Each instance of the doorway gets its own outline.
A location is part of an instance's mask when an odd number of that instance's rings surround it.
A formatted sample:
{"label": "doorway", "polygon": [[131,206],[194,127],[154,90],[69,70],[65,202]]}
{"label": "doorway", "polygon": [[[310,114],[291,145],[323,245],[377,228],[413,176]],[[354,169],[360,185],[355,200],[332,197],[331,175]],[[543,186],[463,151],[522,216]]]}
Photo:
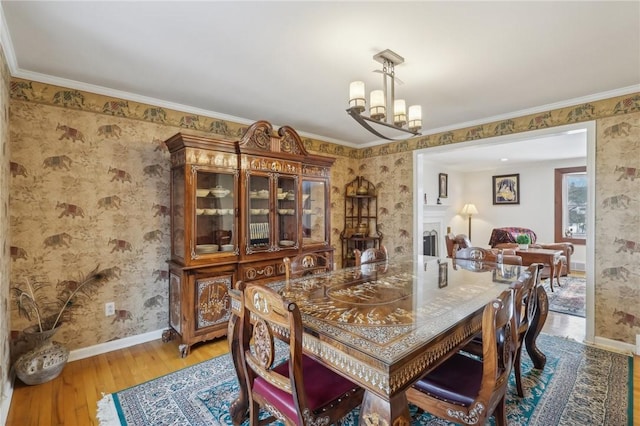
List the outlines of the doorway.
{"label": "doorway", "polygon": [[[546,152],[554,155],[558,155],[560,145],[545,145],[550,140],[554,143],[557,138],[579,134],[583,137],[583,156],[586,160],[588,184],[587,223],[595,224],[595,122],[591,121],[522,133],[478,140],[417,150],[413,152],[414,196],[414,235],[422,236],[425,231],[424,226],[425,220],[436,212],[440,215],[445,227],[466,231],[473,221],[473,233],[472,241],[478,241],[480,246],[486,246],[487,239],[482,227],[490,228],[493,219],[502,226],[517,226],[509,221],[509,206],[503,206],[498,210],[485,201],[485,216],[481,213],[470,218],[459,213],[463,205],[474,201],[480,192],[485,193],[488,188],[473,187],[471,193],[464,194],[463,175],[464,165],[456,163],[463,158],[469,158],[477,166],[483,164],[482,154],[474,154],[488,147],[496,147],[504,158],[509,157],[511,148],[520,151],[524,143],[536,148],[533,153],[538,156]],[[584,321],[584,343],[594,343],[594,230],[592,225],[587,231],[585,246],[576,246],[576,250],[581,250],[586,281],[586,317]],[[438,173],[448,173],[449,179],[448,198],[438,205],[433,194],[438,186]],[[505,170],[505,166],[493,165],[487,169],[486,174],[501,174],[499,170]],[[523,170],[527,167],[525,163],[512,163],[507,167],[513,171]],[[422,238],[414,238],[414,253],[420,253],[422,249]],[[528,191],[540,190],[540,184],[533,185],[529,184]],[[440,253],[444,253],[444,239],[440,238]],[[470,185],[479,185],[478,180],[485,181],[484,176]],[[544,236],[545,240],[553,241],[553,236]],[[553,201],[544,201],[550,204],[549,209],[553,209]],[[559,159],[549,156],[549,161]]]}

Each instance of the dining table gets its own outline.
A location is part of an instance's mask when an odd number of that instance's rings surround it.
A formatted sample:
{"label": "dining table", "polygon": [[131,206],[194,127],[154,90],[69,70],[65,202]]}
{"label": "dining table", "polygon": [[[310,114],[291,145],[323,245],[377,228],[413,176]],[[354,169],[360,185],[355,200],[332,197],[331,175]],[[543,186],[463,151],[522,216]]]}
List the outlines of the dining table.
{"label": "dining table", "polygon": [[[364,388],[365,392],[359,415],[359,425],[410,425],[411,421],[405,390],[421,377],[458,351],[480,332],[484,307],[517,281],[518,277],[527,270],[524,266],[423,256],[400,256],[386,261],[353,267],[266,284],[280,292],[285,298],[296,303],[300,308],[304,330],[303,347],[305,354]],[[240,387],[239,395],[229,408],[233,424],[241,424],[248,416],[248,397],[240,354],[240,315],[242,295],[238,289],[230,291],[232,313],[228,327],[228,340]],[[536,292],[537,306],[533,322],[525,338],[526,348],[536,369],[543,369],[546,359],[536,344],[536,339],[547,317],[548,301],[544,288],[539,285]]]}

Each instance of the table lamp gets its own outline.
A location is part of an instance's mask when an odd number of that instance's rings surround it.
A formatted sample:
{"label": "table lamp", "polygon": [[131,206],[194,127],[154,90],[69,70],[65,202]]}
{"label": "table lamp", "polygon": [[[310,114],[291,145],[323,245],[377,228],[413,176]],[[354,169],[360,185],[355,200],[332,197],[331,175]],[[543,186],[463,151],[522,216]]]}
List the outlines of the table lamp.
{"label": "table lamp", "polygon": [[470,241],[471,239],[471,221],[472,215],[477,214],[478,214],[478,210],[474,204],[465,204],[460,212],[460,213],[464,215],[468,215],[468,235]]}

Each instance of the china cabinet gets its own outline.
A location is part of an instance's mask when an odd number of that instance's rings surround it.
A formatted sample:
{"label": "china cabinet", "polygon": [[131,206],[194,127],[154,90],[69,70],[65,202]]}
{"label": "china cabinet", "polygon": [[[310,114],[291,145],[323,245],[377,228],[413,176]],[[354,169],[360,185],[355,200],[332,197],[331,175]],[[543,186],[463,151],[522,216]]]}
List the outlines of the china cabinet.
{"label": "china cabinet", "polygon": [[342,244],[342,267],[355,266],[354,250],[357,249],[363,251],[369,248],[380,248],[383,236],[378,227],[377,202],[377,192],[374,184],[361,176],[357,176],[354,180],[348,183],[345,187],[344,228],[340,236]]}
{"label": "china cabinet", "polygon": [[285,271],[282,259],[306,252],[320,252],[333,260],[333,249],[330,244],[329,181],[333,158],[308,154],[298,134],[291,127],[281,127],[276,135],[268,122],[260,121],[250,126],[239,141],[235,140],[178,134],[165,141],[171,155],[171,258],[169,262],[169,330],[164,338],[180,337],[181,354],[186,356],[192,344],[226,335],[230,308],[228,291],[238,280],[265,283],[283,278]]}

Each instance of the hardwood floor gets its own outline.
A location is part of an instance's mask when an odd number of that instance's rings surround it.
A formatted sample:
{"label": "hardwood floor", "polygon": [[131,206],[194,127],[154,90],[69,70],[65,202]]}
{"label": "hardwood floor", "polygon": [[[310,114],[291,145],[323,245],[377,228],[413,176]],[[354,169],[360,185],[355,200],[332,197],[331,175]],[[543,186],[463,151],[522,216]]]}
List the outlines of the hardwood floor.
{"label": "hardwood floor", "polygon": [[96,417],[97,402],[106,394],[118,391],[228,352],[228,345],[226,339],[222,338],[209,343],[194,346],[187,358],[180,358],[176,342],[164,343],[158,340],[68,363],[59,377],[50,382],[35,386],[26,386],[17,378],[6,426],[57,426],[62,425],[77,426],[98,425]]}
{"label": "hardwood floor", "polygon": [[[226,339],[222,338],[209,343],[193,346],[190,356],[180,359],[176,342],[164,343],[158,340],[68,363],[60,376],[51,382],[35,386],[24,385],[17,378],[8,418],[7,426],[54,426],[64,425],[77,426],[98,425],[96,417],[97,402],[106,394],[120,390],[228,352],[228,345]],[[580,341],[584,339],[584,324],[580,324],[580,318],[551,312],[542,332],[567,337]],[[634,356],[634,425],[640,425],[640,356]]]}

